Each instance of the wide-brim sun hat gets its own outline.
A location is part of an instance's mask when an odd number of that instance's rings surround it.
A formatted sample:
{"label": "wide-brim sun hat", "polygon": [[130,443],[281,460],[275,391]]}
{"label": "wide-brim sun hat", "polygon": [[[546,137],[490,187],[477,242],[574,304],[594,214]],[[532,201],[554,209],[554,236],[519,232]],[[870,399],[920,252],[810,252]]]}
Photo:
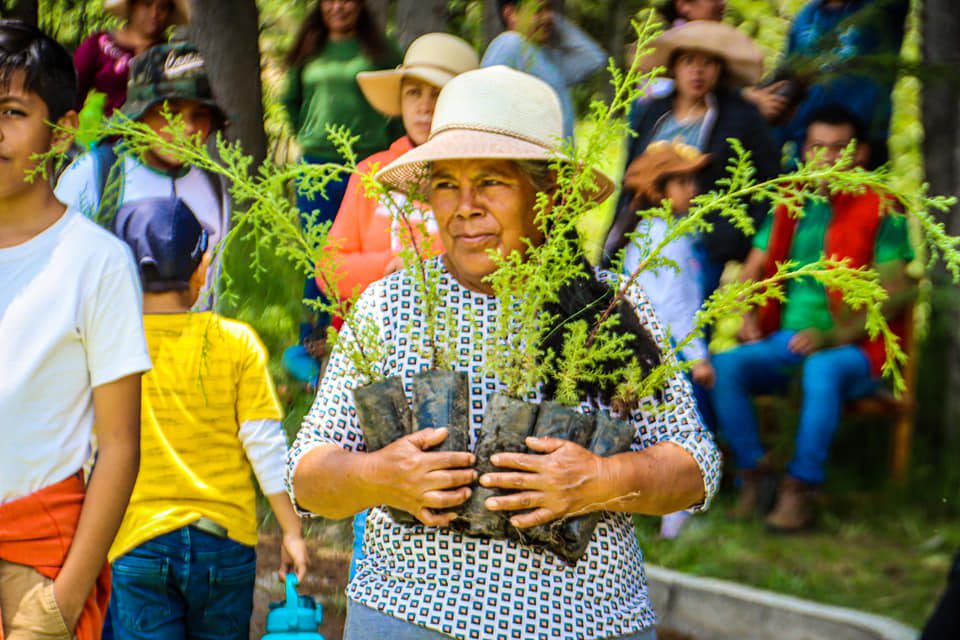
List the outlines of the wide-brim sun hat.
{"label": "wide-brim sun hat", "polygon": [[378,111],[390,117],[401,115],[400,100],[402,79],[406,77],[418,79],[441,89],[453,78],[461,73],[478,68],[480,64],[479,58],[472,46],[460,38],[446,33],[428,33],[414,40],[408,47],[402,64],[395,69],[379,71],[363,72],[357,74],[357,81],[365,98]]}
{"label": "wide-brim sun hat", "polygon": [[[543,161],[570,160],[560,150],[563,140],[562,112],[559,100],[554,90],[540,78],[500,65],[465,72],[450,80],[439,95],[428,140],[396,159],[377,173],[376,178],[397,191],[406,192],[422,188],[430,163],[443,160],[490,159]],[[603,202],[614,190],[614,182],[600,170],[591,168],[595,188],[589,196],[596,202]]]}
{"label": "wide-brim sun hat", "polygon": [[704,154],[694,147],[677,141],[654,141],[648,145],[644,152],[632,161],[625,172],[623,182],[625,188],[633,192],[636,197],[643,197],[655,203],[666,196],[659,191],[658,183],[667,177],[679,174],[697,173],[708,165],[711,160],[710,154]]}
{"label": "wide-brim sun hat", "polygon": [[723,60],[727,77],[732,84],[743,86],[755,85],[760,79],[763,72],[763,52],[747,34],[725,23],[706,20],[694,20],[670,29],[661,34],[652,44],[653,51],[640,61],[640,69],[646,72],[660,66],[667,68],[667,76],[672,76],[671,63],[675,54],[680,51],[694,51],[706,53]]}
{"label": "wide-brim sun hat", "polygon": [[[191,15],[189,0],[172,0],[172,9],[170,17],[170,25],[184,25],[189,23]],[[133,0],[104,0],[104,9],[105,11],[125,20],[128,19],[130,6]]]}

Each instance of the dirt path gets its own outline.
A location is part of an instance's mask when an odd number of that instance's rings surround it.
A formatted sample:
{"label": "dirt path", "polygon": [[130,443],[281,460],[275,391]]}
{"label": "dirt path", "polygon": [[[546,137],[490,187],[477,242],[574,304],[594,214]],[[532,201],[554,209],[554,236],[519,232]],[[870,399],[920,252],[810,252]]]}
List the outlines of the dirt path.
{"label": "dirt path", "polygon": [[[311,553],[311,569],[298,591],[303,595],[312,595],[323,607],[324,618],[320,630],[326,640],[341,640],[345,615],[345,599],[343,594],[346,584],[349,566],[349,553],[324,547],[321,540],[307,537],[307,543]],[[257,576],[250,639],[259,640],[265,633],[264,626],[269,603],[284,600],[284,589],[276,573],[279,565],[279,536],[262,533],[257,548]]]}

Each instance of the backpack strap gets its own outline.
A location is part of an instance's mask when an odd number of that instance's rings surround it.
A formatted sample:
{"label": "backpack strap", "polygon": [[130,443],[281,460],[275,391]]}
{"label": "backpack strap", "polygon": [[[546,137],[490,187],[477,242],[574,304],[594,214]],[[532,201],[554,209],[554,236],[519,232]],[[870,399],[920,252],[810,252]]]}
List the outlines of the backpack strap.
{"label": "backpack strap", "polygon": [[103,142],[93,147],[90,152],[94,158],[95,176],[98,199],[97,209],[93,217],[94,221],[106,228],[112,229],[114,219],[118,210],[123,190],[124,162],[113,144],[108,142]]}

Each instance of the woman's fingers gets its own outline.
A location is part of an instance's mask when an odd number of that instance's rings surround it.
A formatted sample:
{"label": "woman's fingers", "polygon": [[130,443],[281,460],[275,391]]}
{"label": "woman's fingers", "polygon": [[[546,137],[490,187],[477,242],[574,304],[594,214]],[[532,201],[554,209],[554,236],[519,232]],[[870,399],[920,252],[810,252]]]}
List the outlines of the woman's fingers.
{"label": "woman's fingers", "polygon": [[449,527],[457,515],[453,513],[437,513],[427,508],[423,508],[418,511],[415,517],[426,526],[437,527]]}
{"label": "woman's fingers", "polygon": [[428,491],[421,496],[420,502],[421,506],[432,510],[453,508],[462,504],[469,498],[471,491],[468,487],[461,487],[460,489],[443,491]]}
{"label": "woman's fingers", "polygon": [[480,478],[479,482],[482,486],[496,488],[512,490],[532,489],[543,490],[543,478],[540,474],[530,473],[504,472],[495,472],[485,474]]}
{"label": "woman's fingers", "polygon": [[515,515],[510,518],[510,524],[515,527],[523,529],[545,524],[555,521],[559,515],[546,508],[542,507],[532,511]]}
{"label": "woman's fingers", "polygon": [[477,472],[472,469],[443,469],[428,473],[425,477],[426,485],[432,490],[439,490],[452,489],[471,484],[477,479]]}
{"label": "woman's fingers", "polygon": [[487,509],[493,511],[515,511],[526,510],[543,506],[545,498],[545,493],[534,491],[525,491],[516,493],[493,497],[486,500],[484,504]]}

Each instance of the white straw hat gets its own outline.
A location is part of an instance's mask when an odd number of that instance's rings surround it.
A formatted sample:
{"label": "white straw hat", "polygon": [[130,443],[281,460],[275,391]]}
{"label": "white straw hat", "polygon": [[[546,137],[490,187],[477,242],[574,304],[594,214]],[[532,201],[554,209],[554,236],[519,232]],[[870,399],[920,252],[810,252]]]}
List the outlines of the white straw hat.
{"label": "white straw hat", "polygon": [[[553,89],[539,78],[499,65],[466,72],[453,78],[441,91],[435,110],[429,139],[398,158],[378,172],[377,178],[398,191],[405,192],[420,184],[425,177],[428,163],[441,160],[489,158],[493,159],[547,161],[564,158],[559,147],[563,138],[562,114],[559,100]],[[600,203],[614,191],[614,182],[600,170],[592,169],[596,190],[592,195],[593,200]]]}
{"label": "white straw hat", "polygon": [[693,20],[666,31],[654,41],[652,53],[642,59],[640,65],[641,70],[648,71],[659,66],[667,67],[667,74],[672,75],[670,68],[671,57],[678,51],[701,51],[724,60],[726,74],[732,83],[746,86],[756,84],[763,73],[763,52],[749,36],[734,27],[721,22],[706,20]]}
{"label": "white straw hat", "polygon": [[370,104],[381,113],[390,116],[401,116],[400,103],[400,90],[402,77],[411,77],[421,80],[442,89],[452,78],[459,74],[479,67],[480,61],[472,46],[460,38],[446,33],[428,33],[414,40],[408,47],[402,64],[395,69],[382,71],[362,72],[357,74],[357,81],[364,95]]}
{"label": "white straw hat", "polygon": [[[184,25],[189,23],[191,14],[188,0],[172,0],[172,10],[170,16],[170,25]],[[133,0],[104,0],[104,10],[123,19],[128,19],[130,5]]]}

